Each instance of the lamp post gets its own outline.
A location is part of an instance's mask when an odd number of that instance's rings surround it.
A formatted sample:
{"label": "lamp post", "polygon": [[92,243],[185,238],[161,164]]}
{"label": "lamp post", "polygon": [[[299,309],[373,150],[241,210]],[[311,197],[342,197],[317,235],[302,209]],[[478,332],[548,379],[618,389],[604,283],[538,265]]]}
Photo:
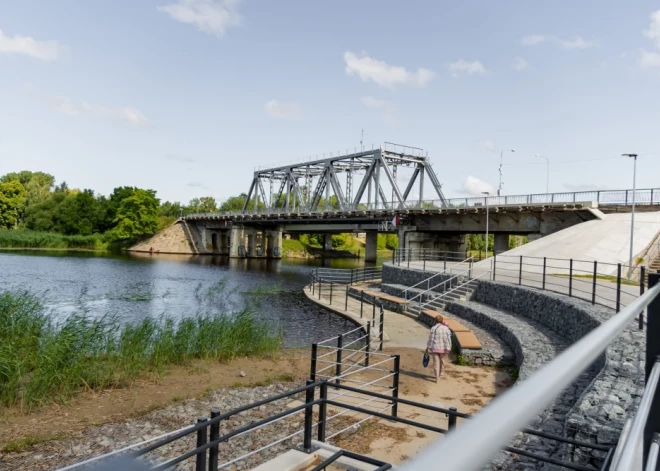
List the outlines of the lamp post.
{"label": "lamp post", "polygon": [[489,242],[488,238],[489,222],[489,211],[488,198],[490,194],[489,192],[482,192],[482,194],[487,195],[485,196],[486,214],[486,225],[485,246],[485,254],[486,260],[488,257],[488,248]]}
{"label": "lamp post", "polygon": [[535,154],[536,157],[538,157],[546,159],[546,194],[549,194],[549,158],[539,154]]}
{"label": "lamp post", "polygon": [[621,154],[625,157],[633,158],[633,185],[632,200],[631,223],[630,243],[629,262],[628,272],[627,277],[629,281],[631,279],[633,262],[633,252],[634,230],[635,203],[636,183],[636,162],[638,154],[629,153],[631,154]]}
{"label": "lamp post", "polygon": [[[504,149],[502,149],[500,155],[499,176],[499,182],[497,194],[499,196],[501,195],[501,191],[503,183],[502,180],[502,175],[503,155]],[[516,151],[513,149],[508,150],[513,153]]]}

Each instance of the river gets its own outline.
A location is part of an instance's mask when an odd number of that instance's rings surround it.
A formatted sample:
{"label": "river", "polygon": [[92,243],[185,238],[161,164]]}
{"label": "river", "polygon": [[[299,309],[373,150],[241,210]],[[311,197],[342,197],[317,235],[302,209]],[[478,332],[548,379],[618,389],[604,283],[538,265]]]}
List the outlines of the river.
{"label": "river", "polygon": [[228,312],[242,308],[247,304],[253,308],[257,316],[266,319],[276,329],[281,327],[284,331],[286,347],[306,347],[312,343],[351,329],[353,325],[339,316],[327,312],[306,299],[300,290],[308,283],[310,270],[318,266],[349,268],[363,266],[364,262],[352,259],[300,260],[249,260],[210,256],[114,254],[88,252],[9,251],[0,251],[0,290],[27,290],[43,299],[55,319],[62,318],[74,312],[84,312],[91,316],[115,316],[124,322],[134,322],[147,317],[171,316],[177,318],[201,313]]}

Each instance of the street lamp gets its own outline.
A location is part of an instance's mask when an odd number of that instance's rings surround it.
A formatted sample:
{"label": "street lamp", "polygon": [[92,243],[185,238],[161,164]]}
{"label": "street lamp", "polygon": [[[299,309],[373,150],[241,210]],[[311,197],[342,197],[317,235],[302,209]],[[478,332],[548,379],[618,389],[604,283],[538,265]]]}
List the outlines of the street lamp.
{"label": "street lamp", "polygon": [[549,161],[548,157],[543,156],[539,154],[535,154],[536,157],[538,157],[546,159],[546,194],[549,194]]}
{"label": "street lamp", "polygon": [[483,195],[486,195],[485,199],[486,211],[486,226],[485,247],[485,254],[486,260],[488,257],[488,248],[489,242],[488,238],[489,220],[489,211],[488,198],[490,194],[489,192],[482,192]]}
{"label": "street lamp", "polygon": [[629,262],[628,272],[627,277],[629,281],[631,279],[633,262],[633,251],[634,229],[635,204],[636,176],[636,162],[638,154],[629,153],[631,154],[621,154],[625,157],[633,158],[634,162],[633,167],[633,185],[632,200],[631,223],[630,243]]}
{"label": "street lamp", "polygon": [[[503,154],[504,150],[501,150],[500,156],[499,175],[499,184],[498,188],[497,195],[500,196],[503,183],[502,180],[502,172],[503,158]],[[508,150],[513,153],[516,151],[513,149]]]}

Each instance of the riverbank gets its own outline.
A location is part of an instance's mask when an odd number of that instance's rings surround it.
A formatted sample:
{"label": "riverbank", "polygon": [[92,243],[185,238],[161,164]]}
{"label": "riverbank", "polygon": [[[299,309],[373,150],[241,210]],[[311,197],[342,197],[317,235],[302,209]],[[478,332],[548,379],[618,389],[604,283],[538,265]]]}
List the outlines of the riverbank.
{"label": "riverbank", "polygon": [[56,233],[21,230],[4,229],[0,229],[0,248],[5,249],[47,249],[51,250],[56,249],[69,250],[74,249],[97,250],[104,251],[110,249],[110,244],[104,241],[102,235],[97,234],[86,236],[74,235],[70,236]]}

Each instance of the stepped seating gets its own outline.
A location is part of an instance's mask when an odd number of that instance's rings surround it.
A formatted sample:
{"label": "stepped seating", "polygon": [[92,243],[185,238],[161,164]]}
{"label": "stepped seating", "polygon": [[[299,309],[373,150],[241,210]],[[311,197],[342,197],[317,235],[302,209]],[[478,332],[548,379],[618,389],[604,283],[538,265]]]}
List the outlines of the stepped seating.
{"label": "stepped seating", "polygon": [[446,315],[433,310],[422,310],[423,314],[433,319],[438,314],[442,314],[449,328],[453,333],[461,349],[479,350],[483,348],[482,344],[479,341],[474,333],[454,319],[447,318]]}
{"label": "stepped seating", "polygon": [[364,294],[383,300],[402,306],[406,304],[405,300],[385,293],[372,291],[368,290],[362,290]]}

